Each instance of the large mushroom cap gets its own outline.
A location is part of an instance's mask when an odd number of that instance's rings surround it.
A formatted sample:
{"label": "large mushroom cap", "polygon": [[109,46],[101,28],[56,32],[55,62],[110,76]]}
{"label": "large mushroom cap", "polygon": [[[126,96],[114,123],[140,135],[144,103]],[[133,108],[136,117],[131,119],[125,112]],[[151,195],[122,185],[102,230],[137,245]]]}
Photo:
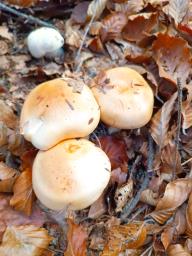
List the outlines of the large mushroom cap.
{"label": "large mushroom cap", "polygon": [[153,93],[151,88],[148,84],[140,74],[134,70],[127,67],[118,67],[100,73],[94,80],[92,90],[100,107],[101,113],[101,118],[103,122],[113,127],[124,129],[130,129],[139,128],[145,125],[150,119],[152,115],[153,110],[154,98]]}
{"label": "large mushroom cap", "polygon": [[70,209],[79,210],[87,207],[97,200],[107,185],[110,178],[110,174],[111,168],[109,159],[103,151],[90,141],[83,139],[72,139],[64,141],[47,151],[39,151],[35,159],[33,166],[33,185],[34,191],[38,199],[47,207],[54,210],[60,210],[66,207],[70,207]]}
{"label": "large mushroom cap", "polygon": [[65,139],[83,137],[88,135],[97,127],[100,117],[100,109],[90,89],[85,84],[80,94],[64,80],[60,79],[56,79],[41,84],[32,90],[28,96],[23,106],[20,122],[21,132],[28,141],[31,141],[34,146],[42,150],[46,150]]}

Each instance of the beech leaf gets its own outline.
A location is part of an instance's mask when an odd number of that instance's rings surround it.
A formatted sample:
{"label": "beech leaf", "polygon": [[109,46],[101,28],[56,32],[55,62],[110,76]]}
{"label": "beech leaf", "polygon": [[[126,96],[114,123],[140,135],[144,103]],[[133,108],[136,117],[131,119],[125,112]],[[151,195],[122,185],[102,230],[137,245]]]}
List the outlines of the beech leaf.
{"label": "beech leaf", "polygon": [[167,255],[170,256],[191,256],[191,254],[186,250],[188,249],[186,249],[180,244],[173,244],[175,245],[170,245],[167,250]]}
{"label": "beech leaf", "polygon": [[87,12],[87,16],[90,17],[94,17],[95,20],[99,18],[103,12],[106,6],[107,2],[107,0],[91,0],[93,1],[89,4]]}
{"label": "beech leaf", "polygon": [[166,189],[163,198],[159,199],[155,211],[153,211],[150,215],[151,217],[161,224],[165,223],[174,213],[178,207],[184,203],[188,198],[192,190],[192,179],[188,178],[189,179],[182,178],[184,179],[178,179],[171,182],[166,186]]}
{"label": "beech leaf", "polygon": [[13,190],[14,194],[10,201],[10,205],[14,207],[16,210],[21,211],[28,215],[30,215],[32,210],[32,205],[34,197],[33,191],[32,188],[32,173],[30,169],[29,169],[25,171],[21,173],[21,174],[17,179],[14,185]]}
{"label": "beech leaf", "polygon": [[2,243],[0,246],[0,255],[7,256],[41,256],[43,251],[48,248],[48,246],[52,239],[48,234],[47,230],[43,228],[39,228],[35,226],[31,225],[28,225],[24,226],[13,226],[7,227],[7,228],[3,236]]}
{"label": "beech leaf", "polygon": [[154,115],[151,121],[151,134],[153,138],[157,144],[160,148],[161,150],[168,142],[168,134],[169,122],[171,118],[171,113],[173,109],[175,101],[177,97],[177,92],[172,95],[172,97],[166,102],[165,102],[161,109]]}
{"label": "beech leaf", "polygon": [[0,192],[12,192],[14,183],[18,175],[18,172],[15,170],[7,166],[5,163],[1,162],[0,163]]}

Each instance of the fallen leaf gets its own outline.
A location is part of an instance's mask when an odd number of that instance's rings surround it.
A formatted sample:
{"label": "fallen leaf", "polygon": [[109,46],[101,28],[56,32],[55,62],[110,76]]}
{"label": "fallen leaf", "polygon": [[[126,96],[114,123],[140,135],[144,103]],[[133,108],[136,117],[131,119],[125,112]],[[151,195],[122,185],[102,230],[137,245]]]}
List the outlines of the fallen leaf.
{"label": "fallen leaf", "polygon": [[13,34],[9,32],[8,27],[6,26],[0,26],[0,36],[1,38],[6,39],[11,42],[13,41]]}
{"label": "fallen leaf", "polygon": [[18,120],[17,119],[17,118],[10,107],[3,102],[5,101],[0,100],[0,121],[4,123],[8,128],[12,128],[12,129],[16,128]]}
{"label": "fallen leaf", "polygon": [[127,23],[122,32],[123,39],[134,42],[140,43],[146,38],[151,36],[152,31],[154,31],[154,30],[157,25],[157,13],[143,13],[145,14],[132,15],[130,20],[130,16],[129,19]]}
{"label": "fallen leaf", "polygon": [[1,147],[7,144],[8,142],[8,137],[9,131],[8,127],[3,123],[5,122],[0,121],[0,147]]}
{"label": "fallen leaf", "polygon": [[182,108],[181,110],[183,118],[182,126],[183,130],[185,130],[191,127],[192,125],[192,100],[188,100],[182,103]]}
{"label": "fallen leaf", "polygon": [[140,247],[144,244],[146,237],[147,234],[146,229],[142,222],[133,222],[135,223],[131,223],[124,225],[113,226],[109,228],[108,233],[108,241],[106,245],[105,246],[104,250],[101,255],[104,256],[111,255],[109,256],[115,255],[113,256],[119,255],[119,253],[126,250],[127,249],[136,249]]}
{"label": "fallen leaf", "polygon": [[9,50],[8,46],[6,42],[2,40],[0,40],[0,55],[5,55],[8,51]]}
{"label": "fallen leaf", "polygon": [[175,171],[176,174],[181,173],[182,169],[181,164],[181,157],[178,150],[177,151],[176,145],[170,142],[163,148],[163,149],[161,153],[161,158],[162,162],[160,170],[162,172],[168,173],[172,173]]}
{"label": "fallen leaf", "polygon": [[177,37],[173,37],[166,34],[159,34],[156,41],[154,42],[153,47],[153,54],[159,68],[159,75],[175,83],[177,83],[177,81],[178,77],[181,81],[181,84],[186,84],[186,79],[188,78],[191,67],[191,55],[189,47],[186,41],[181,38]]}
{"label": "fallen leaf", "polygon": [[180,244],[173,244],[175,245],[170,245],[167,250],[167,255],[170,256],[190,256],[191,254]]}
{"label": "fallen leaf", "polygon": [[127,178],[127,173],[125,173],[125,172],[120,169],[122,168],[117,168],[113,170],[112,169],[111,176],[110,180],[112,184],[116,183],[120,186],[124,184],[126,182]]}
{"label": "fallen leaf", "polygon": [[136,14],[137,13],[143,9],[145,4],[143,0],[136,0],[138,1],[132,0],[128,0],[130,1],[125,1],[120,3],[116,3],[114,6],[114,10],[117,12],[122,12],[126,13],[127,16],[130,15]]}
{"label": "fallen leaf", "polygon": [[16,209],[17,210],[23,212],[27,215],[29,216],[31,214],[33,201],[34,199],[34,194],[32,188],[32,173],[30,169],[27,170],[21,173],[21,175],[17,178],[15,183],[13,189],[14,194],[10,201],[10,205]]}
{"label": "fallen leaf", "polygon": [[49,244],[50,243],[52,239],[48,234],[47,230],[43,228],[41,228],[31,225],[27,225],[25,226],[11,226],[7,227],[5,232],[3,236],[2,242],[0,246],[0,254],[4,256],[16,256],[14,255],[21,256],[41,256],[43,251],[47,249]]}
{"label": "fallen leaf", "polygon": [[8,0],[9,3],[23,7],[29,7],[33,5],[39,1],[40,0]]}
{"label": "fallen leaf", "polygon": [[172,227],[167,226],[169,227],[165,228],[161,235],[161,241],[165,249],[166,251],[167,249],[172,242],[175,230],[175,229],[176,228]]}
{"label": "fallen leaf", "polygon": [[67,20],[65,24],[65,44],[68,44],[69,46],[73,46],[77,48],[79,48],[81,44],[83,37],[83,36],[79,30],[79,25],[72,25],[72,21],[71,20]]}
{"label": "fallen leaf", "polygon": [[43,225],[45,221],[46,216],[45,215],[37,206],[34,206],[33,209],[31,216],[29,217],[15,210],[11,207],[9,203],[10,201],[10,196],[4,194],[0,194],[0,238],[7,226],[9,226],[16,225],[14,226],[23,225],[28,225],[26,224],[34,225],[39,227]]}
{"label": "fallen leaf", "polygon": [[187,225],[186,234],[190,237],[188,238],[192,239],[192,193],[191,193],[189,198],[188,205],[186,211],[186,217]]}
{"label": "fallen leaf", "polygon": [[31,149],[26,151],[20,156],[21,162],[21,169],[24,170],[28,169],[32,169],[33,163],[36,156],[38,152],[38,149],[33,148]]}
{"label": "fallen leaf", "polygon": [[177,92],[172,95],[172,97],[166,102],[165,102],[161,109],[154,115],[151,121],[151,134],[156,143],[160,148],[161,150],[168,142],[168,134],[169,122],[171,118],[171,113],[173,109],[175,101],[177,97]]}
{"label": "fallen leaf", "polygon": [[156,206],[158,202],[158,193],[156,193],[149,189],[145,189],[147,190],[142,191],[140,198],[140,201],[147,204],[154,206]]}
{"label": "fallen leaf", "polygon": [[99,137],[99,140],[101,148],[107,155],[109,157],[112,167],[112,169],[118,168],[118,167],[122,168],[122,171],[127,171],[125,167],[125,165],[128,161],[126,145],[124,141],[124,140],[115,137],[111,135],[112,136],[107,135],[109,136],[103,136]]}
{"label": "fallen leaf", "polygon": [[86,247],[87,233],[84,228],[80,225],[75,224],[71,219],[68,219],[68,229],[67,238],[68,244],[66,252],[65,251],[64,256],[73,256],[71,255],[78,256],[86,256]]}
{"label": "fallen leaf", "polygon": [[91,206],[88,213],[88,217],[92,219],[95,219],[99,217],[107,211],[107,207],[105,201],[104,194],[102,194]]}
{"label": "fallen leaf", "polygon": [[171,182],[166,186],[166,189],[163,198],[160,199],[157,204],[155,211],[149,214],[149,215],[159,223],[162,224],[166,222],[174,213],[178,207],[184,203],[188,198],[192,190],[192,179],[188,178],[189,179],[182,178],[184,179],[178,179]]}
{"label": "fallen leaf", "polygon": [[183,19],[186,14],[189,7],[189,0],[170,0],[168,5],[166,5],[163,9],[163,10],[165,13],[173,18],[176,24],[180,23]]}
{"label": "fallen leaf", "polygon": [[71,16],[71,18],[74,22],[80,24],[84,24],[86,21],[88,7],[90,2],[88,1],[84,1],[79,3],[73,8]]}
{"label": "fallen leaf", "polygon": [[185,243],[185,249],[191,253],[192,253],[192,239],[190,239],[188,238]]}
{"label": "fallen leaf", "polygon": [[102,25],[100,31],[100,35],[102,43],[103,42],[109,41],[116,38],[119,38],[121,34],[121,32],[126,24],[128,20],[127,16],[123,13],[119,12],[115,12],[117,13],[110,14],[103,19],[102,21]]}
{"label": "fallen leaf", "polygon": [[133,191],[133,180],[131,179],[129,179],[126,184],[118,188],[117,189],[115,192],[114,201],[115,199],[116,207],[115,211],[117,212],[121,212],[126,203],[127,203],[128,199],[132,197]]}
{"label": "fallen leaf", "polygon": [[93,19],[94,18],[95,20],[99,18],[103,12],[106,6],[107,2],[107,0],[92,0],[88,7],[87,14],[88,17]]}
{"label": "fallen leaf", "polygon": [[5,163],[1,162],[0,163],[0,192],[12,192],[13,190],[13,186],[16,179],[19,173],[15,170],[7,166]]}

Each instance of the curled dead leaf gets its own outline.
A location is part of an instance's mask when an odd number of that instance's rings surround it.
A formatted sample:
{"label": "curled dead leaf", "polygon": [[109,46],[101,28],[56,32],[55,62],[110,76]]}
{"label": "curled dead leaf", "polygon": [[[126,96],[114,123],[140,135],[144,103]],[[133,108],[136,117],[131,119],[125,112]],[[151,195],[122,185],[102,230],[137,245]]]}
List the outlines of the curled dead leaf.
{"label": "curled dead leaf", "polygon": [[175,101],[177,97],[177,92],[172,95],[172,96],[162,107],[153,117],[151,121],[151,134],[153,138],[157,144],[160,148],[161,150],[168,142],[168,134],[169,122],[171,118],[171,114],[174,106]]}
{"label": "curled dead leaf", "polygon": [[100,30],[100,35],[102,42],[104,42],[120,37],[121,33],[121,32],[126,24],[128,20],[126,15],[125,14],[120,12],[115,12],[117,13],[110,14],[104,18],[102,22],[102,26]]}
{"label": "curled dead leaf", "polygon": [[101,255],[103,256],[110,255],[119,255],[119,253],[124,251],[127,249],[136,249],[142,246],[145,242],[147,233],[144,225],[143,222],[133,222],[135,223],[131,223],[124,225],[119,225],[110,227],[108,231],[108,241],[106,245],[105,246],[104,250]]}
{"label": "curled dead leaf", "polygon": [[173,244],[175,245],[170,245],[167,250],[167,252],[168,256],[190,256],[191,254],[180,244]]}
{"label": "curled dead leaf", "polygon": [[68,231],[67,236],[68,244],[66,252],[63,254],[66,256],[73,256],[71,255],[80,256],[86,256],[86,247],[87,233],[85,229],[80,225],[75,224],[71,219],[68,219]]}
{"label": "curled dead leaf", "polygon": [[18,175],[18,172],[15,170],[7,166],[5,163],[1,162],[0,163],[0,192],[12,192],[14,183]]}
{"label": "curled dead leaf", "polygon": [[115,195],[114,199],[116,204],[116,208],[115,211],[117,212],[121,212],[126,203],[127,203],[128,199],[132,197],[133,189],[133,180],[131,179],[129,179],[127,183],[119,188],[117,188],[116,192],[115,190]]}
{"label": "curled dead leaf", "polygon": [[166,189],[163,198],[160,199],[157,204],[155,211],[149,214],[149,215],[159,223],[162,224],[164,223],[174,214],[175,210],[187,200],[192,190],[192,179],[188,178],[185,179],[178,179],[171,182],[166,186]]}
{"label": "curled dead leaf", "polygon": [[155,41],[153,45],[153,49],[154,57],[156,61],[159,68],[159,75],[175,83],[177,83],[177,79],[179,78],[184,85],[186,84],[186,80],[188,77],[190,72],[192,60],[191,62],[191,55],[189,47],[187,43],[184,39],[177,37],[173,37],[166,34],[159,34],[156,41]]}
{"label": "curled dead leaf", "polygon": [[186,217],[187,225],[186,234],[190,237],[188,238],[192,239],[192,193],[191,193],[189,198],[188,205],[186,211]]}
{"label": "curled dead leaf", "polygon": [[43,228],[39,228],[35,226],[31,225],[28,225],[24,226],[8,226],[3,236],[2,243],[0,246],[0,255],[7,256],[16,256],[14,255],[21,256],[38,256],[42,255],[42,252],[48,248],[48,246],[52,239],[48,234],[47,230]]}
{"label": "curled dead leaf", "polygon": [[90,18],[91,17],[95,19],[95,20],[99,18],[103,12],[106,6],[107,2],[107,0],[92,0],[88,7],[87,14],[87,16]]}
{"label": "curled dead leaf", "polygon": [[30,169],[25,170],[27,171],[22,172],[20,176],[17,178],[15,183],[13,189],[14,194],[10,201],[10,205],[16,209],[17,210],[23,212],[28,215],[30,215],[32,210],[32,206],[34,198],[34,194],[32,188],[32,173]]}
{"label": "curled dead leaf", "polygon": [[140,198],[140,201],[147,204],[154,206],[156,206],[158,201],[158,193],[156,193],[149,189],[145,189],[147,190],[142,191]]}

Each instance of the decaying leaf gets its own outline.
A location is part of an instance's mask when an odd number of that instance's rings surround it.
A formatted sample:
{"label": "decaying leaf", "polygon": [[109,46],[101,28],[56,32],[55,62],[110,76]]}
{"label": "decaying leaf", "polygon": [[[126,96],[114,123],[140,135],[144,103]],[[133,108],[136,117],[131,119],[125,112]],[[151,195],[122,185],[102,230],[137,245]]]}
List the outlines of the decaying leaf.
{"label": "decaying leaf", "polygon": [[190,239],[192,239],[192,193],[191,193],[189,198],[188,205],[186,210],[186,214],[187,226],[186,232]]}
{"label": "decaying leaf", "polygon": [[11,42],[13,41],[13,35],[10,31],[9,33],[8,27],[4,26],[0,26],[0,36],[1,38],[6,39]]}
{"label": "decaying leaf", "polygon": [[12,129],[16,128],[17,124],[17,118],[10,107],[3,102],[5,101],[0,100],[0,121],[4,123],[8,128],[12,128]]}
{"label": "decaying leaf", "polygon": [[102,26],[100,30],[100,35],[102,42],[104,42],[120,37],[121,33],[121,32],[126,24],[128,20],[126,15],[124,13],[118,12],[117,13],[111,14],[110,14],[104,18],[102,22]]}
{"label": "decaying leaf", "polygon": [[48,246],[52,239],[48,234],[47,230],[43,228],[39,228],[35,226],[31,225],[28,225],[24,226],[8,226],[3,236],[2,243],[0,246],[0,255],[7,256],[38,256],[42,255],[42,252],[48,248]]}
{"label": "decaying leaf", "polygon": [[89,5],[87,12],[87,16],[90,17],[94,17],[95,20],[99,18],[104,10],[106,6],[107,2],[107,0],[92,0],[92,1]]}
{"label": "decaying leaf", "polygon": [[166,186],[166,189],[163,198],[161,198],[157,204],[155,211],[154,211],[149,215],[154,219],[159,223],[162,224],[164,223],[174,214],[175,210],[187,200],[192,190],[192,179],[186,179],[178,179],[171,182]]}
{"label": "decaying leaf", "polygon": [[130,1],[125,1],[122,3],[116,3],[114,6],[114,10],[117,12],[123,12],[127,14],[125,15],[132,15],[137,13],[144,8],[144,1],[142,0],[136,0],[138,1],[132,0],[128,0]]}
{"label": "decaying leaf", "polygon": [[34,196],[32,188],[32,173],[30,169],[27,170],[21,173],[21,175],[17,178],[15,183],[13,189],[14,194],[10,201],[10,205],[14,207],[16,210],[21,211],[28,215],[30,215],[32,210],[32,207]]}
{"label": "decaying leaf", "polygon": [[141,222],[133,222],[135,223],[131,223],[124,225],[113,226],[109,228],[108,233],[108,241],[106,245],[102,254],[101,253],[102,256],[111,255],[117,255],[121,252],[125,251],[127,249],[136,249],[140,247],[144,244],[146,237],[147,234],[146,229],[143,223]]}
{"label": "decaying leaf", "polygon": [[77,23],[80,24],[84,24],[86,22],[87,10],[89,5],[89,1],[85,1],[81,2],[74,7],[72,11],[71,19]]}
{"label": "decaying leaf", "polygon": [[131,198],[132,197],[133,189],[133,180],[131,179],[129,179],[127,183],[116,190],[114,200],[115,198],[116,207],[115,211],[118,212],[122,211],[123,207],[124,207],[128,200],[128,198]]}
{"label": "decaying leaf", "polygon": [[154,206],[156,206],[158,202],[158,193],[156,193],[149,189],[145,189],[147,190],[142,191],[140,198],[140,201],[147,204]]}
{"label": "decaying leaf", "polygon": [[177,37],[173,37],[166,34],[159,34],[156,41],[155,41],[153,45],[153,49],[154,57],[156,61],[159,68],[159,75],[175,83],[177,83],[177,82],[178,77],[181,81],[181,83],[185,85],[190,72],[191,64],[191,55],[189,47],[187,43],[184,39]]}
{"label": "decaying leaf", "polygon": [[7,166],[5,163],[1,162],[0,163],[0,192],[12,192],[14,183],[18,175],[18,172],[15,170]]}
{"label": "decaying leaf", "polygon": [[72,24],[71,20],[68,20],[65,24],[65,43],[69,45],[69,46],[73,46],[77,48],[79,48],[81,44],[83,36],[79,30],[79,25],[72,25]]}
{"label": "decaying leaf", "polygon": [[166,14],[171,16],[174,20],[176,24],[180,23],[183,19],[187,12],[189,5],[189,0],[170,0],[168,5],[166,5],[163,9]]}
{"label": "decaying leaf", "polygon": [[125,141],[119,138],[117,138],[115,137],[111,135],[112,136],[103,136],[99,137],[100,144],[102,149],[107,155],[109,158],[113,169],[120,167],[121,167],[122,171],[127,171],[126,168],[126,164],[128,161],[127,151]]}
{"label": "decaying leaf", "polygon": [[175,245],[170,245],[167,250],[167,252],[168,256],[188,256],[192,255],[186,250],[188,249],[186,249],[180,244],[173,244]]}
{"label": "decaying leaf", "polygon": [[17,226],[20,225],[26,225],[28,224],[38,226],[38,227],[42,226],[45,221],[45,215],[36,205],[33,209],[31,216],[29,217],[15,210],[11,207],[10,206],[9,201],[10,203],[10,196],[2,194],[0,194],[0,237],[5,230],[7,226],[11,226],[13,225]]}
{"label": "decaying leaf", "polygon": [[151,121],[151,134],[153,138],[159,147],[162,148],[168,143],[168,134],[169,122],[171,118],[171,113],[173,109],[174,104],[177,97],[177,92],[172,95],[172,96],[162,107],[153,117]]}
{"label": "decaying leaf", "polygon": [[125,183],[127,179],[127,173],[121,170],[121,168],[117,168],[113,170],[112,170],[111,174],[111,178],[110,180],[112,184],[115,184],[116,183],[120,186],[124,184],[125,184]]}
{"label": "decaying leaf", "polygon": [[107,206],[105,202],[104,194],[102,194],[91,206],[89,210],[88,217],[93,219],[97,218],[103,214],[107,211]]}
{"label": "decaying leaf", "polygon": [[71,255],[78,256],[86,256],[86,247],[87,233],[85,229],[81,226],[76,224],[70,219],[68,219],[68,232],[67,236],[68,244],[66,252],[63,254],[66,256],[73,256]]}
{"label": "decaying leaf", "polygon": [[191,127],[192,125],[192,101],[190,100],[186,100],[188,101],[183,102],[182,106],[182,110],[180,111],[182,111],[183,121],[182,126],[183,130],[185,130]]}

